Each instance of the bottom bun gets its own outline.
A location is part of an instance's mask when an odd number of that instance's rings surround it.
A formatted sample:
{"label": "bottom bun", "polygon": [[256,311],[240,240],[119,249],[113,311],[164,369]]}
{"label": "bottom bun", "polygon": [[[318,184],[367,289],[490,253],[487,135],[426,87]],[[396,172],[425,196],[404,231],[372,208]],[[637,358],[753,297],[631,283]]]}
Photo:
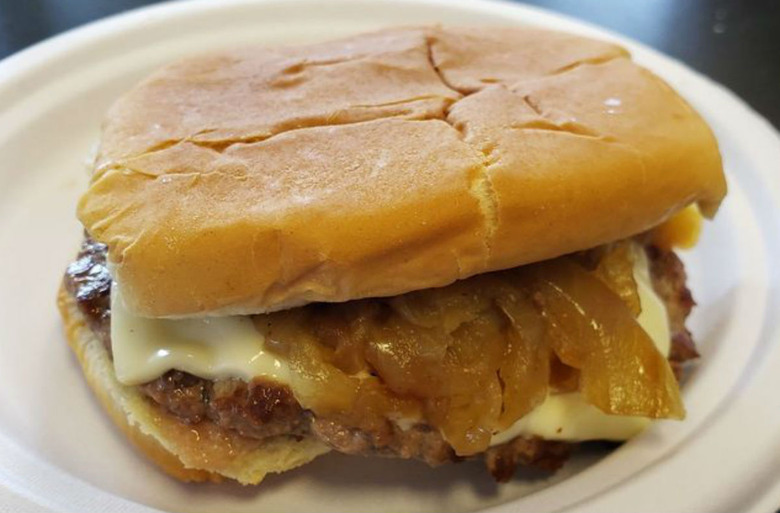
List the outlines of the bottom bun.
{"label": "bottom bun", "polygon": [[168,474],[183,481],[220,481],[224,478],[234,479],[243,484],[258,484],[268,473],[280,473],[304,464],[329,451],[327,446],[311,438],[278,437],[262,441],[244,437],[235,432],[222,429],[210,421],[204,421],[194,425],[185,424],[146,398],[134,386],[126,386],[117,381],[112,362],[105,348],[88,326],[73,297],[61,287],[58,297],[58,305],[64,321],[66,334],[70,346],[76,355],[89,384],[110,416],[131,442]]}

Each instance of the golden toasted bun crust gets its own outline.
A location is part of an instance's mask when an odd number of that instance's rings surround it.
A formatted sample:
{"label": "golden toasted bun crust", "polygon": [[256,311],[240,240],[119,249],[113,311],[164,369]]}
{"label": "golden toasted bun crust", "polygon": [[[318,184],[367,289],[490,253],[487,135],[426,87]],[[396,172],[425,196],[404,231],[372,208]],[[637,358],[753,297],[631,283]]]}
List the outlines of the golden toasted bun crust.
{"label": "golden toasted bun crust", "polygon": [[107,244],[128,309],[151,317],[253,313],[282,309],[314,301],[341,301],[440,286],[471,275],[545,259],[629,236],[653,227],[686,205],[697,201],[705,214],[712,215],[727,191],[716,142],[704,121],[660,79],[632,62],[622,47],[536,28],[401,28],[300,48],[238,50],[185,60],[159,71],[120,99],[108,114],[93,182],[79,204],[79,217],[93,237]]}
{"label": "golden toasted bun crust", "polygon": [[321,443],[309,437],[298,441],[283,436],[266,443],[250,439],[222,429],[207,421],[194,425],[184,424],[144,397],[135,387],[122,385],[116,379],[111,361],[106,350],[87,325],[72,296],[61,287],[58,297],[58,305],[64,320],[67,339],[78,359],[89,384],[112,419],[134,445],[170,475],[183,481],[219,481],[226,477],[237,480],[243,484],[258,484],[268,473],[280,473],[304,464],[329,450]]}

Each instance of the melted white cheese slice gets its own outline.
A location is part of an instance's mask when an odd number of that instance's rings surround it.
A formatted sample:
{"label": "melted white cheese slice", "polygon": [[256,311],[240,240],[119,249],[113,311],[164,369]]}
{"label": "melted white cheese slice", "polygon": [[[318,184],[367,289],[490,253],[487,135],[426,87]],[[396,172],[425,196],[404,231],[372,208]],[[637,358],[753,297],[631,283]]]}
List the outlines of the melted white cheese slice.
{"label": "melted white cheese slice", "polygon": [[118,381],[128,385],[141,384],[155,379],[171,369],[178,369],[206,379],[237,377],[248,381],[256,377],[264,377],[282,383],[289,383],[290,371],[287,363],[264,350],[264,339],[248,316],[238,316],[172,320],[143,318],[131,315],[124,307],[118,285],[113,282],[111,297],[111,335],[114,366]]}
{"label": "melted white cheese slice", "polygon": [[[112,288],[111,338],[116,374],[121,383],[133,385],[151,381],[171,369],[178,369],[208,379],[235,377],[248,380],[261,376],[285,384],[290,384],[290,369],[286,363],[265,350],[263,337],[256,331],[250,317],[239,316],[176,320],[139,318],[129,314],[123,306],[120,289],[115,283]],[[626,440],[644,429],[651,421],[645,418],[607,415],[588,403],[577,393],[550,395],[545,402],[517,422],[509,429],[494,436],[490,444],[499,444],[518,436],[537,436],[552,440],[580,441],[585,440]],[[643,250],[637,250],[635,272],[642,309],[638,320],[664,355],[669,354],[670,336],[665,306],[652,289],[647,261]]]}
{"label": "melted white cheese slice", "polygon": [[[650,424],[650,419],[643,417],[608,415],[584,400],[580,393],[549,395],[542,404],[520,419],[508,429],[493,436],[491,440],[491,446],[504,443],[518,436],[536,436],[549,440],[573,441],[602,440],[623,441],[635,436]],[[640,247],[635,250],[635,262],[634,273],[641,305],[641,312],[637,319],[639,323],[648,334],[663,355],[668,356],[670,348],[670,332],[665,305],[653,290],[646,255]]]}

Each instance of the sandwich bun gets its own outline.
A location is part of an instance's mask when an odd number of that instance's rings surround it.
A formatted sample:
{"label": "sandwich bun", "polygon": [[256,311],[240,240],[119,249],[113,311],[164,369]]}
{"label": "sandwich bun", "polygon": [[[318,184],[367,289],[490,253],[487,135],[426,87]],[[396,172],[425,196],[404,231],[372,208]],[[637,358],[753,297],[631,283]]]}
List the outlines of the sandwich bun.
{"label": "sandwich bun", "polygon": [[263,313],[319,301],[336,302],[442,286],[473,275],[540,261],[634,235],[656,226],[687,205],[697,203],[705,215],[712,216],[727,191],[716,141],[703,119],[661,79],[631,61],[627,51],[614,44],[534,28],[429,28],[393,29],[304,47],[236,50],[186,59],[158,71],[122,97],[108,113],[93,182],[79,204],[78,216],[91,236],[109,246],[109,257],[129,311],[148,318]]}

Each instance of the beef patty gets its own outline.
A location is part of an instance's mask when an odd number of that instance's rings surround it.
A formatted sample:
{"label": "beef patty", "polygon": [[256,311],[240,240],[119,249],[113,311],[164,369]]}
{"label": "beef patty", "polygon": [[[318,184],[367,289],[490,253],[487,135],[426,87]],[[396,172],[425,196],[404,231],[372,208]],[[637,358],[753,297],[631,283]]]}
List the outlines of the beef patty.
{"label": "beef patty", "polygon": [[[235,430],[243,436],[259,439],[281,436],[297,437],[314,436],[337,451],[349,454],[375,455],[419,459],[433,465],[461,460],[438,431],[422,423],[403,430],[389,420],[383,427],[369,431],[352,428],[329,419],[317,418],[298,404],[289,388],[264,379],[256,379],[250,382],[237,379],[207,380],[182,371],[172,370],[160,377],[138,387],[142,393],[187,424],[212,422],[224,429]],[[76,260],[68,266],[64,279],[66,288],[76,299],[92,330],[111,356],[110,323],[110,300],[111,278],[106,265],[106,246],[86,237]],[[684,265],[673,252],[647,245],[653,287],[667,307],[672,338],[669,360],[678,379],[683,363],[698,356],[685,321],[695,303],[687,286]],[[507,443],[489,448],[483,455],[488,469],[499,482],[509,480],[519,464],[532,465],[553,471],[563,465],[574,443],[519,437]]]}

